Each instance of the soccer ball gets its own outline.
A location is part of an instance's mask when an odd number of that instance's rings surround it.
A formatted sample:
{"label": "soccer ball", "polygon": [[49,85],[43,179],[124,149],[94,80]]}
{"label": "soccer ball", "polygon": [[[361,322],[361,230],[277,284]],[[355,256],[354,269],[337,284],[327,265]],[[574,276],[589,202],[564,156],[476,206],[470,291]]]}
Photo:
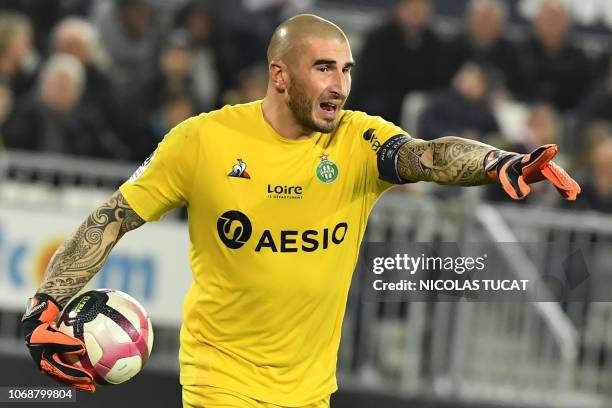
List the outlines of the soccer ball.
{"label": "soccer ball", "polygon": [[85,292],[71,300],[65,308],[57,323],[59,330],[84,342],[87,352],[84,357],[66,356],[62,357],[66,362],[84,369],[93,376],[96,383],[105,385],[122,383],[133,377],[142,369],[150,354],[153,343],[153,333],[151,321],[143,307],[135,299],[123,292],[109,289],[99,289]]}

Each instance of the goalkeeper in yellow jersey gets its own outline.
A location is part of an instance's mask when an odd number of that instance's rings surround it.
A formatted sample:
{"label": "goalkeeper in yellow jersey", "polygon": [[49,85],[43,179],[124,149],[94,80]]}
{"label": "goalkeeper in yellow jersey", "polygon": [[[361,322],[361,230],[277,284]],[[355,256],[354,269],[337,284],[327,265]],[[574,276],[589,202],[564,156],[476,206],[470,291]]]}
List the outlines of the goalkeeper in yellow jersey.
{"label": "goalkeeper in yellow jersey", "polygon": [[149,158],[104,205],[95,210],[55,254],[23,318],[27,346],[41,370],[80,389],[90,391],[96,389],[88,374],[55,358],[59,352],[83,352],[80,342],[55,330],[53,321],[59,311],[102,266],[109,252],[123,234],[161,216],[174,207],[188,207],[192,284],[184,301],[179,360],[184,407],[328,407],[330,395],[337,389],[335,371],[342,324],[349,287],[370,210],[381,194],[394,184],[424,181],[467,186],[498,182],[513,199],[521,199],[530,192],[530,183],[548,179],[566,199],[575,199],[581,188],[551,160],[557,151],[554,145],[542,146],[526,156],[503,151],[475,141],[450,136],[428,141],[413,138],[396,125],[362,112],[342,110],[351,88],[352,53],[346,35],[333,23],[312,15],[300,15],[283,22],[273,33],[268,50],[269,84],[264,100],[224,108],[188,119],[170,131]]}

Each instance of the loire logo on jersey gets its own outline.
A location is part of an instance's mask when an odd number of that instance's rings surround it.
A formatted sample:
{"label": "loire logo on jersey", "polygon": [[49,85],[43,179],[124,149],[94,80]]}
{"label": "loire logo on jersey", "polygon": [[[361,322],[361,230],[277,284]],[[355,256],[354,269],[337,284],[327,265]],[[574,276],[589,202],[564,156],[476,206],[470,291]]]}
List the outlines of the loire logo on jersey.
{"label": "loire logo on jersey", "polygon": [[227,211],[220,216],[217,222],[217,230],[220,238],[227,247],[233,249],[237,249],[243,246],[249,239],[252,233],[252,226],[250,221],[246,215],[239,211]]}
{"label": "loire logo on jersey", "polygon": [[246,171],[247,164],[241,159],[237,159],[238,163],[233,166],[232,171],[227,176],[234,177],[250,179],[250,176]]}
{"label": "loire logo on jersey", "polygon": [[[287,230],[273,231],[268,229],[264,230],[254,246],[254,252],[266,251],[291,253],[300,251],[307,252],[313,252],[319,249],[326,249],[333,245],[340,245],[345,239],[348,229],[348,223],[340,222],[332,228],[324,228],[320,230],[310,229],[302,231],[294,230]],[[217,222],[217,231],[222,242],[229,248],[238,249],[244,246],[252,235],[252,223],[246,215],[239,211],[232,210],[226,212],[220,216]]]}
{"label": "loire logo on jersey", "polygon": [[337,165],[329,159],[327,154],[320,155],[321,161],[316,168],[315,173],[318,179],[322,182],[328,184],[334,182],[337,178],[339,174],[339,170]]}
{"label": "loire logo on jersey", "polygon": [[275,185],[267,184],[267,197],[277,199],[303,199],[303,188],[298,185],[293,186],[289,185]]}

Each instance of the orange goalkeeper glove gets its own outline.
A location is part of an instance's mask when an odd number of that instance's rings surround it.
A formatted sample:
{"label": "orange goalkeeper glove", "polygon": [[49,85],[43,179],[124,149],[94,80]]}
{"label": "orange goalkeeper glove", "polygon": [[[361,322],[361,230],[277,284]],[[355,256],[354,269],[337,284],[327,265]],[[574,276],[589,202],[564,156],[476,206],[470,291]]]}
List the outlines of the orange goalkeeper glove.
{"label": "orange goalkeeper glove", "polygon": [[58,355],[63,354],[81,356],[87,353],[84,344],[80,340],[65,334],[57,330],[55,320],[61,309],[52,297],[43,293],[38,293],[29,299],[27,308],[22,320],[22,325],[24,332],[26,344],[33,359],[41,371],[66,385],[74,387],[78,390],[90,392],[95,392],[95,385],[90,374],[80,368],[64,363]]}
{"label": "orange goalkeeper glove", "polygon": [[521,154],[496,150],[487,153],[484,162],[485,170],[492,179],[500,182],[505,191],[514,199],[519,200],[524,198],[532,191],[529,185],[546,179],[551,182],[563,197],[567,200],[574,200],[581,191],[580,186],[558,165],[551,161],[557,152],[557,146],[553,144],[548,144],[540,147],[528,154]]}

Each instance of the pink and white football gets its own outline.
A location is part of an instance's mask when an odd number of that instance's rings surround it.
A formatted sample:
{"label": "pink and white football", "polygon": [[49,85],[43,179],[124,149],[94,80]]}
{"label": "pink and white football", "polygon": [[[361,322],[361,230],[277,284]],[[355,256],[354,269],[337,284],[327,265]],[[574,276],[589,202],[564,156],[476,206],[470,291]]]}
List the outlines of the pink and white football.
{"label": "pink and white football", "polygon": [[151,353],[153,342],[153,331],[151,321],[146,312],[139,302],[124,292],[108,289],[99,289],[86,292],[72,299],[64,309],[57,323],[59,330],[84,342],[88,353],[78,360],[65,361],[83,368],[90,373],[98,384],[118,384],[129,380],[141,370]]}

